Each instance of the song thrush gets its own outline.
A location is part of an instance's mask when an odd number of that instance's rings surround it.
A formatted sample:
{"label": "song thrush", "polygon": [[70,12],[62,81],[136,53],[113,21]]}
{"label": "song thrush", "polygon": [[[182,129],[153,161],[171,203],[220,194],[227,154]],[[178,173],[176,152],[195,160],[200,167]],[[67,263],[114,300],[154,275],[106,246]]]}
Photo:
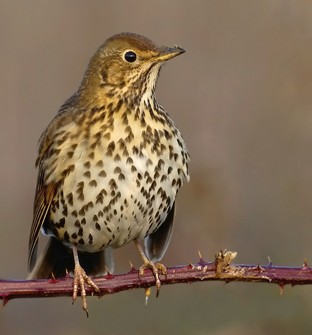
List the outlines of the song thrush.
{"label": "song thrush", "polygon": [[[34,216],[29,239],[29,264],[30,278],[64,277],[67,271],[73,271],[73,301],[76,297],[79,288],[84,309],[87,313],[85,283],[98,290],[89,275],[100,275],[113,270],[111,248],[117,248],[134,241],[143,259],[142,273],[145,268],[151,269],[155,277],[158,293],[160,286],[159,274],[166,274],[166,268],[158,262],[163,256],[168,246],[172,232],[176,194],[183,183],[189,179],[188,167],[189,155],[182,136],[165,110],[156,100],[155,88],[160,69],[164,62],[185,52],[181,47],[159,47],[145,37],[130,33],[121,33],[110,38],[100,47],[90,61],[78,91],[62,105],[58,113],[41,136],[37,164],[39,171],[34,206]],[[40,260],[36,262],[39,231],[41,227],[44,234],[51,236]],[[138,239],[145,239],[145,254],[139,244]]]}

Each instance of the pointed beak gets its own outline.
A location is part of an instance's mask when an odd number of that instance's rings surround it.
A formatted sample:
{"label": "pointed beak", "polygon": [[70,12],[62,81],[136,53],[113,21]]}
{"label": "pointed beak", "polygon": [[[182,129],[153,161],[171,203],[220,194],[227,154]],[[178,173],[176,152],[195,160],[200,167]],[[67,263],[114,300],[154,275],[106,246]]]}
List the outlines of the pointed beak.
{"label": "pointed beak", "polygon": [[162,47],[158,48],[158,52],[159,54],[154,57],[156,58],[154,58],[156,62],[163,62],[175,57],[185,52],[185,50],[177,46],[173,46],[175,47]]}

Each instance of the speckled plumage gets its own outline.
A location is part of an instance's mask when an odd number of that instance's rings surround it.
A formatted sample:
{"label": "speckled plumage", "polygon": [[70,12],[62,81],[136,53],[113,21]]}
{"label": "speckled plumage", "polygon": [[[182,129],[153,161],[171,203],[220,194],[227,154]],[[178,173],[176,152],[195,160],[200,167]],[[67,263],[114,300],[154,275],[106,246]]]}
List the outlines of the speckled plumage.
{"label": "speckled plumage", "polygon": [[[123,33],[110,38],[99,48],[91,60],[79,89],[62,107],[41,137],[37,163],[39,171],[34,210],[34,218],[30,238],[29,266],[32,271],[36,261],[36,252],[39,229],[42,228],[45,234],[52,235],[50,243],[42,259],[36,264],[31,277],[48,277],[52,272],[57,276],[64,275],[66,269],[73,270],[73,260],[67,256],[69,248],[76,248],[83,268],[90,274],[100,274],[105,272],[105,267],[112,271],[113,264],[109,248],[118,248],[133,240],[145,239],[145,251],[149,260],[155,262],[161,259],[168,246],[172,229],[174,205],[178,189],[189,179],[188,168],[189,156],[182,136],[167,113],[157,102],[154,93],[159,71],[163,62],[184,52],[180,47],[171,48],[159,47],[145,37],[128,33]],[[130,52],[135,53],[137,59],[129,58],[131,62],[126,59]],[[53,250],[58,249],[57,256],[53,257]]]}

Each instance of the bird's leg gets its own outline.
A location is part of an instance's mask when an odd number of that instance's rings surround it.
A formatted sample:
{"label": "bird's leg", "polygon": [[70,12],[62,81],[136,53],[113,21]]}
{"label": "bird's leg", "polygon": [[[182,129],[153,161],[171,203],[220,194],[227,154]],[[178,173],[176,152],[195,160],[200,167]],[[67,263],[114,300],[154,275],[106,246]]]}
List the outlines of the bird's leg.
{"label": "bird's leg", "polygon": [[151,270],[155,278],[156,286],[156,297],[158,297],[161,285],[161,282],[159,278],[159,274],[161,274],[165,276],[167,276],[167,269],[163,264],[159,263],[155,263],[149,260],[146,256],[141,246],[137,240],[134,240],[135,245],[143,261],[143,265],[139,268],[139,275],[143,275],[144,271],[144,270],[149,269]]}
{"label": "bird's leg", "polygon": [[86,296],[85,283],[94,289],[94,291],[99,292],[100,292],[98,286],[94,283],[81,266],[79,262],[78,252],[76,246],[73,246],[72,251],[73,249],[74,262],[75,266],[74,270],[73,289],[73,294],[72,298],[73,302],[77,299],[78,288],[80,288],[80,293],[82,301],[82,305],[83,309],[86,313],[88,317],[88,314]]}

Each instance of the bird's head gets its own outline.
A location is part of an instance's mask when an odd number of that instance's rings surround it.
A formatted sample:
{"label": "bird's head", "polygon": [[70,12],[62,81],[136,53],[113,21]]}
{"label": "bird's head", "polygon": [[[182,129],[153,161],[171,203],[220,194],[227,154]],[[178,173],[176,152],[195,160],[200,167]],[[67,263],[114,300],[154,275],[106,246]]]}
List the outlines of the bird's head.
{"label": "bird's head", "polygon": [[92,58],[90,62],[81,87],[86,90],[93,89],[99,90],[104,89],[109,92],[121,93],[123,95],[132,94],[143,94],[148,91],[153,94],[161,66],[164,62],[185,52],[183,49],[177,46],[171,47],[159,47],[150,40],[145,37],[131,33],[121,33],[111,37],[100,47]]}

